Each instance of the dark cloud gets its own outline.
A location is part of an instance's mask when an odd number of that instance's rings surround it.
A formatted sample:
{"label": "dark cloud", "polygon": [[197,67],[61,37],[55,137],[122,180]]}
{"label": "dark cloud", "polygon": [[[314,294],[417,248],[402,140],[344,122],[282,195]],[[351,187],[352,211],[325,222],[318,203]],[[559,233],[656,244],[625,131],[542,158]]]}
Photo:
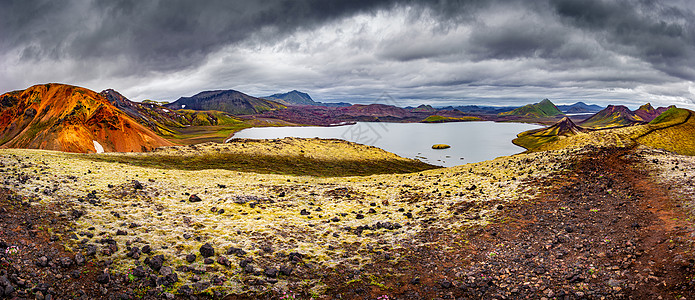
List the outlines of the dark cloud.
{"label": "dark cloud", "polygon": [[695,3],[687,0],[384,0],[211,0],[207,1],[161,0],[144,1],[128,0],[2,0],[0,14],[0,89],[14,89],[42,81],[57,81],[88,85],[96,89],[117,88],[131,92],[135,98],[175,98],[207,89],[234,88],[261,95],[294,89],[306,89],[320,99],[368,101],[386,91],[402,99],[448,101],[467,99],[530,99],[550,97],[595,97],[605,92],[604,98],[652,97],[688,102],[695,96]]}
{"label": "dark cloud", "polygon": [[623,54],[636,57],[652,64],[655,68],[668,74],[688,80],[695,80],[695,74],[695,13],[692,6],[687,7],[680,6],[678,2],[673,3],[668,1],[611,1],[589,0],[551,0],[552,5],[562,20],[571,26],[575,26],[597,36],[597,40],[610,49]]}
{"label": "dark cloud", "polygon": [[176,0],[142,1],[134,0],[58,1],[44,0],[18,0],[3,6],[1,35],[7,42],[3,48],[14,47],[22,51],[22,60],[33,60],[46,57],[54,58],[105,59],[123,56],[134,62],[131,71],[168,71],[186,68],[199,63],[210,53],[223,47],[243,40],[263,28],[270,28],[280,35],[304,27],[310,27],[332,19],[389,5],[393,1],[342,0],[334,1],[312,0],[230,1],[220,0],[200,1]]}

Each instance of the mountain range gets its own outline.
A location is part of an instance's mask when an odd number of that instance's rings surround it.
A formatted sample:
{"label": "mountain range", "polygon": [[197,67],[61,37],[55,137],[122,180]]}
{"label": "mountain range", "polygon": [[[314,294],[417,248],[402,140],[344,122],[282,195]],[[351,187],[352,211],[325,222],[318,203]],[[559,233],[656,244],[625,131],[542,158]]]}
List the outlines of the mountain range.
{"label": "mountain range", "polygon": [[641,125],[652,124],[661,124],[665,123],[660,119],[668,111],[675,108],[674,106],[654,108],[648,103],[633,111],[624,106],[617,106],[611,105],[600,111],[588,118],[576,124],[571,119],[566,117],[549,127],[523,132],[517,135],[517,138],[513,140],[513,143],[529,150],[534,150],[539,149],[545,145],[570,137],[583,133],[600,132],[598,131],[606,132],[611,129]]}
{"label": "mountain range", "polygon": [[625,106],[619,105],[611,105],[595,114],[589,118],[579,123],[581,126],[596,129],[608,128],[626,126],[648,123],[671,107],[661,107],[657,109],[653,108],[649,102],[636,110],[632,111]]}
{"label": "mountain range", "polygon": [[[579,102],[572,105],[556,106],[548,99],[520,107],[496,107],[470,106],[435,108],[430,105],[403,108],[384,104],[361,104],[329,107],[315,101],[306,93],[295,91],[269,96],[277,101],[254,97],[235,90],[203,91],[191,97],[182,97],[171,103],[132,101],[111,88],[98,93],[84,88],[60,84],[34,85],[26,90],[7,93],[0,96],[0,148],[36,148],[76,152],[115,151],[121,152],[144,151],[176,143],[192,143],[214,140],[223,140],[236,130],[254,126],[332,125],[361,121],[392,122],[421,122],[430,123],[484,120],[544,123],[552,126],[523,134],[523,138],[515,143],[522,145],[542,144],[561,138],[595,130],[649,123],[669,108],[656,108],[647,103],[633,112],[624,106],[610,106],[577,123],[566,117],[559,108],[572,112],[595,110],[598,106]],[[188,140],[182,139],[182,134],[195,137]]]}

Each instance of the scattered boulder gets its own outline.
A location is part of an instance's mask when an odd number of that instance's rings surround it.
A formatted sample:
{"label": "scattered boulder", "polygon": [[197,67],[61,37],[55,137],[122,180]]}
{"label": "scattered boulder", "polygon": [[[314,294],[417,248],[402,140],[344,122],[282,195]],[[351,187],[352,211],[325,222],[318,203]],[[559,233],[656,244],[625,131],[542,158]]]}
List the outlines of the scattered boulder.
{"label": "scattered boulder", "polygon": [[75,261],[78,266],[81,266],[85,264],[86,260],[84,256],[80,253],[77,253],[75,256]]}
{"label": "scattered boulder", "polygon": [[214,249],[209,243],[205,243],[205,244],[201,246],[199,250],[201,255],[206,258],[209,257],[213,256],[215,253]]}
{"label": "scattered boulder", "polygon": [[224,256],[218,256],[217,261],[217,263],[226,267],[229,268],[231,265],[230,261]]}
{"label": "scattered boulder", "polygon": [[190,263],[193,263],[196,259],[197,258],[196,254],[190,254],[186,255],[186,261]]}
{"label": "scattered boulder", "polygon": [[296,252],[291,252],[288,256],[290,261],[296,262],[300,262],[303,260],[304,256],[303,254]]}
{"label": "scattered boulder", "polygon": [[86,250],[85,254],[88,256],[94,256],[96,255],[97,247],[94,245],[90,244],[86,246]]}
{"label": "scattered boulder", "polygon": [[110,279],[110,275],[106,272],[103,272],[98,275],[97,276],[96,281],[101,284],[105,284],[109,283]]}
{"label": "scattered boulder", "polygon": [[157,255],[150,258],[146,258],[144,262],[147,265],[152,269],[156,271],[160,270],[163,264],[164,260],[164,256],[162,255]]}
{"label": "scattered boulder", "polygon": [[133,187],[135,190],[139,190],[143,189],[143,185],[138,181],[136,180],[134,180],[131,182]]}
{"label": "scattered boulder", "polygon": [[139,259],[140,257],[140,251],[139,247],[132,247],[131,249],[126,255],[131,258],[135,259]]}
{"label": "scattered boulder", "polygon": [[42,256],[37,260],[36,265],[40,267],[47,267],[48,265],[48,258],[46,256]]}
{"label": "scattered boulder", "polygon": [[198,196],[196,195],[198,194],[194,194],[190,195],[188,200],[192,203],[196,202],[200,202],[203,200]]}
{"label": "scattered boulder", "polygon": [[246,255],[246,251],[242,250],[244,249],[234,247],[230,247],[227,252],[227,255],[235,255],[239,257],[245,256]]}
{"label": "scattered boulder", "polygon": [[278,270],[275,268],[271,267],[264,269],[264,275],[271,278],[276,278],[278,274]]}
{"label": "scattered boulder", "polygon": [[132,274],[137,277],[141,278],[146,276],[146,274],[145,269],[141,266],[137,266],[137,267],[133,269]]}
{"label": "scattered boulder", "polygon": [[293,268],[292,267],[288,265],[285,265],[280,267],[279,272],[282,275],[286,276],[290,276],[293,270]]}

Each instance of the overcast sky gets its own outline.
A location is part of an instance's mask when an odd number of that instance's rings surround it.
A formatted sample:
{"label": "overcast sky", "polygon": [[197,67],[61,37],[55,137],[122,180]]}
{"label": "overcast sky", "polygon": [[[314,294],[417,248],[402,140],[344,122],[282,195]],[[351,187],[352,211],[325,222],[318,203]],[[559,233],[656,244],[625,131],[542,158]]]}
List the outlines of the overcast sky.
{"label": "overcast sky", "polygon": [[307,92],[318,101],[375,102],[381,95],[389,95],[400,106],[424,103],[436,105],[465,104],[511,105],[528,103],[548,98],[557,103],[587,102],[638,105],[649,101],[656,105],[674,104],[691,108],[695,99],[695,1],[685,0],[600,1],[592,0],[446,1],[299,0],[133,1],[96,0],[70,1],[0,0],[0,92],[23,89],[35,84],[57,82],[82,86],[98,91],[112,87],[133,100],[171,100],[213,89],[235,89],[254,96],[263,96],[295,89]]}

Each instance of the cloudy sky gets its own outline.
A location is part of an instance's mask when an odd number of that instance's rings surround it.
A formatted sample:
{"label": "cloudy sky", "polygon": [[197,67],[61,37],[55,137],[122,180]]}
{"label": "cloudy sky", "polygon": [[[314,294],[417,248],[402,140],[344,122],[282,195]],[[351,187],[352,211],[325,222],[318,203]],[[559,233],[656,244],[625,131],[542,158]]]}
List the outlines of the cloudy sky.
{"label": "cloudy sky", "polygon": [[387,94],[402,106],[424,103],[437,105],[466,104],[510,105],[527,103],[549,98],[557,103],[587,102],[638,105],[649,101],[656,105],[674,104],[691,108],[695,99],[695,1],[685,0],[522,0],[516,1],[450,0],[296,0],[238,0],[232,1],[118,0],[0,0],[0,92],[22,89],[38,83],[59,82],[82,86],[98,91],[112,87],[133,100],[173,100],[205,90],[235,89],[257,97],[295,89],[307,92],[320,101],[372,102]]}

